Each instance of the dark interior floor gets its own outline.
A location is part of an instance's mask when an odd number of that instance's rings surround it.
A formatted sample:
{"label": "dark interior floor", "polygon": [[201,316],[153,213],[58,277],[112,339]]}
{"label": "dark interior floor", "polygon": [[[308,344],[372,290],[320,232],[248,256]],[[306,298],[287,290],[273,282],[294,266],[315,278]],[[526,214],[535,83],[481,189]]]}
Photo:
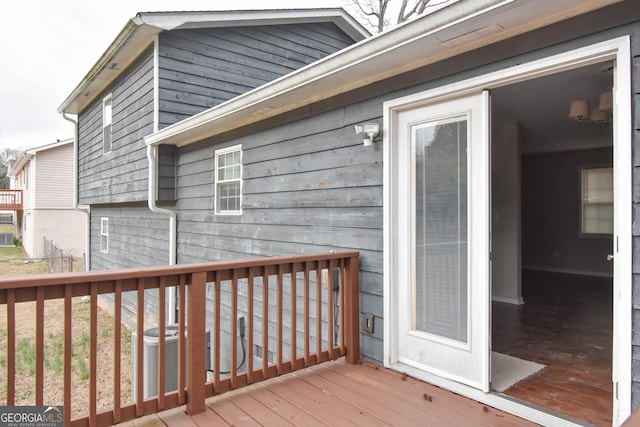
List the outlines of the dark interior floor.
{"label": "dark interior floor", "polygon": [[523,295],[525,304],[519,306],[501,303],[493,303],[492,328],[492,351],[544,364],[544,369],[506,390],[505,394],[551,411],[598,426],[610,426],[612,419],[612,365],[613,295],[611,279],[532,271],[523,271]]}

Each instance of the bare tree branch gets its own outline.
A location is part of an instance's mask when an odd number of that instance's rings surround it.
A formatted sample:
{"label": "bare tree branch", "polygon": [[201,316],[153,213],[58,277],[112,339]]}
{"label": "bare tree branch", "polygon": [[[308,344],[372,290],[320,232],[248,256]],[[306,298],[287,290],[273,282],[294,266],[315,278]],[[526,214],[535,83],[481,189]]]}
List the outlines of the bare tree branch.
{"label": "bare tree branch", "polygon": [[408,20],[425,12],[428,7],[435,6],[445,3],[450,0],[441,0],[432,3],[432,0],[398,0],[394,3],[390,0],[350,0],[361,20],[365,20],[370,29],[381,32],[391,25],[389,19],[388,13],[393,13],[389,6],[399,4],[395,23],[399,24]]}

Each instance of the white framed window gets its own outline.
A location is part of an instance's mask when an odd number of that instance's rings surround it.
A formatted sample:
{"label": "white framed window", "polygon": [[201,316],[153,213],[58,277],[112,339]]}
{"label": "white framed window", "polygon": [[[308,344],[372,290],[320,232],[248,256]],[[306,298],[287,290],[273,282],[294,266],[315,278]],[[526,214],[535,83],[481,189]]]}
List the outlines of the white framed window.
{"label": "white framed window", "polygon": [[241,204],[242,200],[242,145],[238,145],[214,151],[215,152],[215,214],[240,215],[242,212]]}
{"label": "white framed window", "polygon": [[108,253],[109,228],[109,219],[105,217],[101,217],[101,229],[100,233],[101,239],[101,252],[106,253]]}
{"label": "white framed window", "polygon": [[614,212],[613,195],[613,167],[596,167],[594,168],[581,168],[581,190],[582,194],[581,203],[581,234],[586,235],[613,235],[613,216]]}
{"label": "white framed window", "polygon": [[106,154],[112,151],[112,95],[110,94],[104,98],[102,103],[103,109],[103,154]]}

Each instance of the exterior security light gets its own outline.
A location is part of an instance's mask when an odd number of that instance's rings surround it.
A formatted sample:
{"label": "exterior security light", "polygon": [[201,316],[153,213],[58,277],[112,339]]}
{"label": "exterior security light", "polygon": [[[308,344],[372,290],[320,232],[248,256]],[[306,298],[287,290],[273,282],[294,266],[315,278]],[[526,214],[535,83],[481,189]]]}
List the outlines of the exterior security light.
{"label": "exterior security light", "polygon": [[374,142],[374,138],[379,134],[379,123],[365,123],[360,125],[355,125],[356,134],[360,135],[361,134],[365,134],[368,138],[363,139],[364,146],[370,146]]}

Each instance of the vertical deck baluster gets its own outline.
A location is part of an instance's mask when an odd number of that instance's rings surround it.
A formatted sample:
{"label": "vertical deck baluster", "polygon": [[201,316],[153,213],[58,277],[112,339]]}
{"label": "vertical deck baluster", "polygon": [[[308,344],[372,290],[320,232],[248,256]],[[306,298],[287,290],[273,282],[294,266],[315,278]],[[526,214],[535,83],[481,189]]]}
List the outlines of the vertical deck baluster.
{"label": "vertical deck baluster", "polygon": [[322,270],[319,262],[315,262],[316,276],[316,282],[315,286],[316,294],[315,296],[316,300],[315,304],[316,306],[316,363],[319,363],[321,359],[322,349],[322,295],[321,291],[322,287]]}
{"label": "vertical deck baluster", "polygon": [[309,319],[310,315],[309,310],[309,298],[310,300],[309,291],[309,281],[310,263],[305,261],[304,266],[304,365],[305,367],[309,366],[309,350],[310,332]]}
{"label": "vertical deck baluster", "polygon": [[62,396],[62,403],[64,406],[64,425],[69,425],[71,422],[71,377],[72,373],[71,366],[71,358],[73,354],[73,343],[71,334],[72,322],[71,318],[72,312],[71,308],[72,296],[71,292],[73,289],[72,285],[66,284],[68,285],[64,285],[64,341],[63,343],[64,359],[62,371],[63,373]]}
{"label": "vertical deck baluster", "polygon": [[97,315],[98,284],[92,281],[90,289],[90,357],[90,372],[89,413],[89,419],[90,425],[97,425],[97,342],[98,338]]}
{"label": "vertical deck baluster", "polygon": [[231,349],[231,356],[229,366],[231,384],[231,388],[235,389],[237,385],[237,345],[238,329],[237,324],[238,320],[238,271],[234,268],[232,276],[231,299],[231,332],[230,337]]}
{"label": "vertical deck baluster", "polygon": [[218,271],[214,271],[214,312],[213,316],[214,328],[214,340],[213,344],[214,364],[213,368],[214,372],[214,394],[218,394],[220,387],[220,356],[221,352],[220,339],[221,329],[220,325],[221,313],[220,314],[221,304],[220,300],[221,292],[221,284]]}
{"label": "vertical deck baluster", "polygon": [[346,296],[345,313],[346,311],[345,335],[347,348],[346,361],[352,364],[358,363],[360,359],[359,330],[359,300],[358,296],[359,288],[359,257],[356,255],[346,260],[347,276],[347,280],[345,288]]}
{"label": "vertical deck baluster", "polygon": [[290,292],[291,296],[291,317],[290,321],[291,325],[291,335],[290,339],[291,343],[291,369],[292,371],[297,369],[297,307],[296,301],[297,295],[297,272],[296,265],[294,262],[291,266],[291,288]]}
{"label": "vertical deck baluster", "polygon": [[64,287],[64,345],[63,378],[63,394],[64,416],[64,425],[70,425],[72,408],[71,400],[72,370],[72,285],[66,284]]}
{"label": "vertical deck baluster", "polygon": [[113,388],[114,391],[113,412],[114,423],[119,423],[121,419],[121,408],[122,404],[121,399],[121,369],[122,361],[121,357],[122,327],[121,319],[122,305],[122,281],[118,279],[115,283],[114,298],[114,314],[113,318],[114,336],[114,365]]}
{"label": "vertical deck baluster", "polygon": [[263,347],[262,356],[262,378],[267,379],[269,354],[268,343],[269,332],[268,323],[268,310],[269,306],[268,291],[269,277],[266,267],[263,272],[262,302],[262,349]]}
{"label": "vertical deck baluster", "polygon": [[136,416],[142,416],[144,407],[143,402],[144,398],[143,393],[143,373],[145,368],[144,364],[143,355],[144,325],[144,300],[145,278],[138,278],[137,283],[137,304],[136,331],[137,335],[136,344],[136,390],[133,391],[136,401]]}
{"label": "vertical deck baluster", "polygon": [[333,295],[334,281],[333,276],[334,260],[330,260],[328,268],[327,303],[328,324],[327,335],[327,339],[329,355],[329,359],[334,359],[334,312]]}
{"label": "vertical deck baluster", "polygon": [[345,327],[346,323],[345,304],[345,264],[344,259],[340,259],[339,278],[339,293],[338,297],[339,303],[339,340],[340,352],[343,356],[346,352],[345,347]]}
{"label": "vertical deck baluster", "polygon": [[277,374],[280,375],[283,373],[283,357],[282,353],[283,347],[283,284],[282,265],[280,263],[277,267]]}
{"label": "vertical deck baluster", "polygon": [[178,293],[178,362],[178,393],[180,405],[184,405],[186,401],[185,387],[186,385],[185,358],[185,333],[186,321],[185,317],[186,305],[186,275],[182,274],[180,277]]}
{"label": "vertical deck baluster", "polygon": [[247,347],[246,351],[247,355],[247,380],[250,385],[253,381],[253,368],[254,370],[253,361],[254,335],[253,324],[254,326],[254,280],[255,270],[252,266],[249,271],[247,297],[247,320],[246,324],[247,330]]}
{"label": "vertical deck baluster", "polygon": [[36,390],[35,397],[35,404],[39,406],[43,404],[44,378],[44,287],[37,287],[36,296],[36,345],[35,364],[36,362],[35,383]]}
{"label": "vertical deck baluster", "polygon": [[158,406],[158,410],[163,410],[165,405],[165,369],[166,359],[165,330],[166,317],[165,310],[166,276],[162,276],[159,278],[158,299],[158,373],[158,388],[157,392]]}
{"label": "vertical deck baluster", "polygon": [[7,400],[6,402],[7,406],[15,406],[15,355],[15,340],[16,336],[15,323],[15,293],[14,289],[7,289]]}

